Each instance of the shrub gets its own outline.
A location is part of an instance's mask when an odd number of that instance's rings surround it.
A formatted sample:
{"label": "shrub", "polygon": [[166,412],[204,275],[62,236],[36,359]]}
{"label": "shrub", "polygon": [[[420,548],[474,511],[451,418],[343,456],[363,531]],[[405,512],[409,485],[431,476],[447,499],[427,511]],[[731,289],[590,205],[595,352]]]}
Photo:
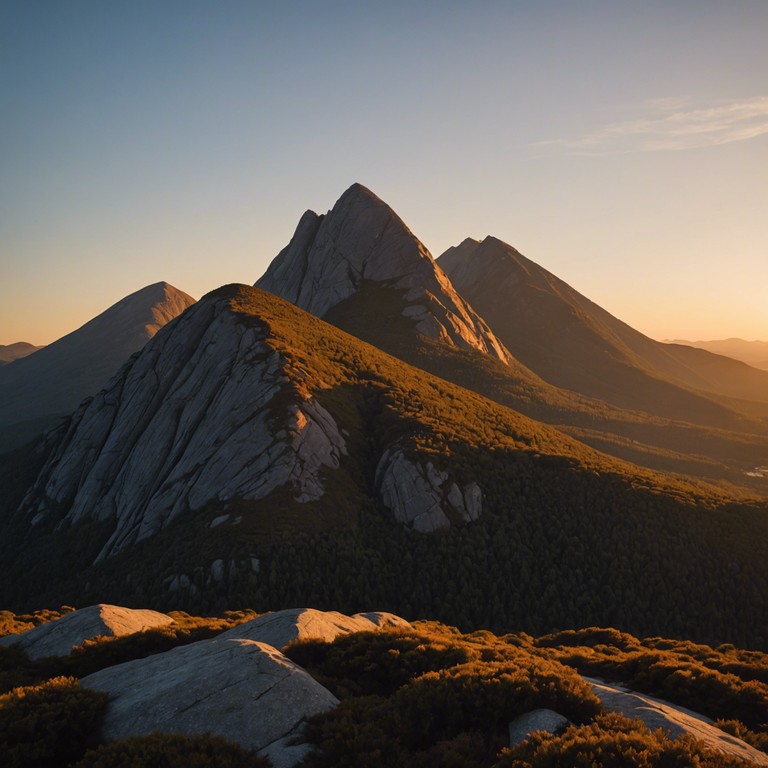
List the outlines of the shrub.
{"label": "shrub", "polygon": [[87,748],[97,743],[97,735],[106,706],[107,696],[102,693],[80,688],[79,681],[73,678],[59,677],[38,685],[15,689],[0,697],[0,750],[5,768],[29,768],[40,766],[65,766],[82,756]]}
{"label": "shrub", "polygon": [[703,752],[695,740],[686,736],[674,740],[661,730],[651,732],[638,720],[632,720],[616,714],[608,714],[597,718],[592,724],[570,727],[558,736],[539,731],[533,734],[523,743],[514,748],[503,751],[496,768],[662,768],[744,768],[744,762],[734,757]]}
{"label": "shrub", "polygon": [[189,736],[154,733],[147,736],[134,737],[89,751],[74,768],[145,768],[150,765],[154,768],[267,768],[272,764],[269,760],[221,738],[209,735]]}

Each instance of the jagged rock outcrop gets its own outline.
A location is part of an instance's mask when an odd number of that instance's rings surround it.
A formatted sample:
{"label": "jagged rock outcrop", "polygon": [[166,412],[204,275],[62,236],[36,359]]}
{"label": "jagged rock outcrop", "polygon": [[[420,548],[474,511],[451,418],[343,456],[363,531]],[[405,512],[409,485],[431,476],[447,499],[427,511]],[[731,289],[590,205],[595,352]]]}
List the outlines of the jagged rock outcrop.
{"label": "jagged rock outcrop", "polygon": [[564,716],[550,709],[537,709],[519,716],[509,723],[509,747],[514,747],[521,743],[533,733],[542,730],[550,733],[554,733],[562,728],[569,726],[571,722]]}
{"label": "jagged rock outcrop", "polygon": [[269,645],[249,640],[221,636],[104,669],[81,680],[82,687],[105,692],[110,696],[102,731],[103,738],[109,742],[156,731],[189,735],[211,733],[269,756],[276,767],[289,768],[302,760],[310,749],[307,745],[293,747],[288,744],[299,733],[306,718],[329,710],[338,704],[338,700],[306,672]]}
{"label": "jagged rock outcrop", "polygon": [[10,635],[0,638],[0,646],[17,647],[24,651],[31,660],[52,656],[66,656],[76,647],[97,636],[111,636],[118,637],[174,623],[173,619],[165,614],[150,610],[139,610],[105,604],[99,604],[71,612],[56,620],[40,625],[20,634]]}
{"label": "jagged rock outcrop", "polygon": [[266,643],[282,650],[291,642],[312,639],[331,642],[340,635],[363,631],[375,631],[387,626],[411,626],[405,620],[391,614],[369,614],[377,620],[361,613],[351,617],[334,611],[321,611],[304,607],[303,609],[287,609],[263,615],[235,627],[222,634],[222,638],[246,639]]}
{"label": "jagged rock outcrop", "polygon": [[211,502],[222,504],[231,499],[258,500],[280,486],[290,486],[298,503],[317,499],[324,493],[319,471],[337,467],[346,445],[331,415],[295,382],[288,362],[268,343],[266,327],[255,317],[239,313],[233,303],[245,286],[228,286],[208,295],[161,332],[98,394],[79,408],[21,507],[34,524],[62,514],[69,524],[89,518],[115,521],[114,530],[97,559],[102,559],[158,532],[184,512],[198,510]]}
{"label": "jagged rock outcrop", "polygon": [[376,481],[383,504],[393,512],[395,519],[421,532],[430,533],[450,526],[450,517],[447,511],[459,516],[463,521],[468,522],[478,519],[482,510],[482,493],[477,483],[472,482],[461,487],[455,482],[450,480],[448,473],[439,470],[430,462],[423,466],[409,458],[400,448],[386,450],[379,461],[376,471]]}
{"label": "jagged rock outcrop", "polygon": [[309,210],[302,216],[292,240],[278,255],[255,285],[289,300],[318,317],[323,317],[336,305],[357,293],[366,282],[395,290],[402,298],[402,314],[413,322],[417,330],[425,336],[440,339],[462,348],[478,349],[506,362],[510,356],[485,323],[456,291],[427,250],[389,206],[360,184],[353,184],[340,198],[329,213],[323,216]]}
{"label": "jagged rock outcrop", "polygon": [[5,450],[21,445],[76,408],[83,398],[95,394],[135,352],[139,351],[158,330],[194,303],[194,298],[162,281],[146,287],[126,297],[78,329],[30,355],[16,360],[0,368],[0,447]]}
{"label": "jagged rock outcrop", "polygon": [[640,718],[651,731],[660,728],[667,731],[673,738],[688,733],[710,749],[738,757],[756,765],[768,766],[768,755],[750,746],[740,739],[728,734],[711,724],[712,720],[702,715],[653,697],[628,690],[616,685],[610,685],[598,680],[585,677],[606,709],[617,712],[631,718]]}

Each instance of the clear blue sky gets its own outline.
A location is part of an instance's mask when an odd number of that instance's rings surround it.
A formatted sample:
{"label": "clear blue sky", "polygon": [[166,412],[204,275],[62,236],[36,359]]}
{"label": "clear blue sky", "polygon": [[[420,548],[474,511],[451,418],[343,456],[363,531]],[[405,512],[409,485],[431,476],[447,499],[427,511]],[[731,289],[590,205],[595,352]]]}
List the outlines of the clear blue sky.
{"label": "clear blue sky", "polygon": [[496,234],[632,325],[656,338],[768,337],[768,3],[763,0],[590,0],[521,2],[220,2],[116,0],[2,0],[0,18],[0,342],[48,343],[144,285],[164,279],[197,297],[225,282],[254,282],[288,239],[305,208],[324,212],[353,180],[363,183],[392,205],[435,256],[464,238]]}

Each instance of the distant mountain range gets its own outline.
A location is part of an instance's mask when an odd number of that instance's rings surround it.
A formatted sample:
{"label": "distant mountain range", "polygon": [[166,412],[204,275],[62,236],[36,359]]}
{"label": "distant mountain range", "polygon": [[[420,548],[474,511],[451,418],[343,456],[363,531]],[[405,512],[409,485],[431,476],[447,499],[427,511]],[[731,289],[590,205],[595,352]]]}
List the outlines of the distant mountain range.
{"label": "distant mountain range", "polygon": [[[768,479],[753,469],[768,465],[766,373],[707,352],[653,342],[625,325],[499,240],[466,241],[435,260],[391,208],[361,185],[352,185],[326,215],[305,212],[291,241],[256,284],[223,286],[196,302],[167,285],[154,286],[142,305],[168,307],[161,330],[115,364],[68,419],[34,446],[8,454],[0,468],[0,560],[6,574],[0,600],[10,607],[88,600],[205,610],[248,604],[265,610],[303,602],[350,612],[376,605],[403,615],[429,615],[467,627],[516,627],[532,631],[595,624],[760,646],[768,619]],[[105,339],[115,341],[120,317],[136,318],[134,294],[125,311],[91,321]],[[0,370],[0,375],[47,352],[52,363],[38,378],[54,381],[75,353],[50,358],[52,346]]]}
{"label": "distant mountain range", "polygon": [[154,334],[170,320],[194,303],[193,298],[166,283],[156,283],[129,295],[78,329],[51,344],[0,368],[0,451],[19,446],[75,409],[82,399],[97,392],[132,354],[139,351]]}
{"label": "distant mountain range", "polygon": [[749,341],[738,338],[728,338],[730,339],[703,341],[665,340],[665,343],[685,345],[703,349],[719,355],[727,356],[764,370],[768,370],[768,341]]}
{"label": "distant mountain range", "polygon": [[42,349],[42,346],[36,346],[26,342],[17,342],[7,345],[0,345],[0,366],[5,365],[13,361],[29,355],[36,351]]}

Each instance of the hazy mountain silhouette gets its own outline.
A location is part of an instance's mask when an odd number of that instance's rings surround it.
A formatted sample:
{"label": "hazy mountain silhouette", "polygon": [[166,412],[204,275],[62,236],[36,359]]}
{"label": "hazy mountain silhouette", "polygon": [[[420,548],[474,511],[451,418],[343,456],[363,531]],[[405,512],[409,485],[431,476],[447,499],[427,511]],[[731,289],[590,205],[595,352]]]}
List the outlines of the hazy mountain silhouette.
{"label": "hazy mountain silhouette", "polygon": [[[438,261],[459,291],[485,319],[515,357],[551,383],[618,405],[670,418],[711,424],[712,400],[752,415],[768,415],[768,374],[737,361],[686,346],[664,344],[651,339],[628,326],[504,242],[490,236],[479,242],[468,238],[443,254]],[[756,401],[752,405],[737,400]]]}
{"label": "hazy mountain silhouette", "polygon": [[94,394],[107,383],[108,379],[163,326],[194,302],[193,298],[163,281],[146,287],[126,297],[78,329],[29,356],[16,360],[0,369],[0,447],[6,450],[24,443],[74,409],[84,397]]}
{"label": "hazy mountain silhouette", "polygon": [[746,363],[754,367],[764,370],[768,370],[768,341],[749,341],[738,338],[730,338],[726,339],[705,341],[701,340],[696,341],[680,340],[665,340],[666,343],[690,346],[706,350],[713,353],[729,357]]}
{"label": "hazy mountain silhouette", "polygon": [[4,365],[13,361],[27,356],[43,348],[42,346],[36,346],[26,342],[17,342],[7,345],[0,345],[0,366]]}

